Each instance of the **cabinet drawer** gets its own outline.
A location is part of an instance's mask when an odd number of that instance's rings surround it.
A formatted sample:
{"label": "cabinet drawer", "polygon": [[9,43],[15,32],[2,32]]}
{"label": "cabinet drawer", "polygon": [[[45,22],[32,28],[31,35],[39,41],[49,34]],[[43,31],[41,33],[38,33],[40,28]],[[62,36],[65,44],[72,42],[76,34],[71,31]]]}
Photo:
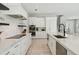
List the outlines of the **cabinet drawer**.
{"label": "cabinet drawer", "polygon": [[56,41],[53,39],[55,38],[53,38],[50,36],[49,35],[48,45],[52,54],[55,55],[56,55]]}

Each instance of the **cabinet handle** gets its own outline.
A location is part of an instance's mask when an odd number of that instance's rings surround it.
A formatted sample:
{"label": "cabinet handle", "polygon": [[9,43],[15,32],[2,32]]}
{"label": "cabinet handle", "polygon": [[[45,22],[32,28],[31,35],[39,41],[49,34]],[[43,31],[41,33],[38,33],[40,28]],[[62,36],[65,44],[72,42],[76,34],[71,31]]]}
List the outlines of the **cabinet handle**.
{"label": "cabinet handle", "polygon": [[11,52],[7,52],[6,55],[7,55]]}

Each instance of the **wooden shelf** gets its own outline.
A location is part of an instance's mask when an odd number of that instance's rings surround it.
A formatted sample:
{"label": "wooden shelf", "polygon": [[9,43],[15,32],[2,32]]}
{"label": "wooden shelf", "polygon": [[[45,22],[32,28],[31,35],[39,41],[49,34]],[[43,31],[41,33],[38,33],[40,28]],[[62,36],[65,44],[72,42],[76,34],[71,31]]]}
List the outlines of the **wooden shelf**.
{"label": "wooden shelf", "polygon": [[0,23],[1,27],[3,25],[10,25],[7,23]]}
{"label": "wooden shelf", "polygon": [[26,25],[18,25],[18,27],[26,27]]}

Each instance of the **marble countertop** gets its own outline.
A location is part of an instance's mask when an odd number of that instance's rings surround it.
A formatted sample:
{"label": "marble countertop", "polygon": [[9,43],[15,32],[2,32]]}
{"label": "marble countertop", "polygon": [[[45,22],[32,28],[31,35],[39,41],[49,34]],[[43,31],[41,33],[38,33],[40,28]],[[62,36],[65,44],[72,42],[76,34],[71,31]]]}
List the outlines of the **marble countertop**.
{"label": "marble countertop", "polygon": [[54,34],[50,33],[47,34],[49,35],[62,45],[62,46],[68,50],[72,51],[73,53],[79,55],[79,36],[72,35],[66,34],[66,37],[68,38],[57,38],[53,35],[58,35],[59,33]]}
{"label": "marble countertop", "polygon": [[[19,38],[21,38],[25,35],[23,34],[19,34],[12,37],[9,37],[5,39],[0,39],[0,54],[8,49],[13,45],[17,43],[17,42],[22,40]],[[19,37],[20,35],[21,37]],[[22,35],[23,36],[21,36],[21,35]],[[18,37],[17,38],[17,36],[18,36]]]}
{"label": "marble countertop", "polygon": [[5,38],[8,39],[19,39],[27,34],[25,33],[20,33],[22,34],[18,34],[11,37]]}

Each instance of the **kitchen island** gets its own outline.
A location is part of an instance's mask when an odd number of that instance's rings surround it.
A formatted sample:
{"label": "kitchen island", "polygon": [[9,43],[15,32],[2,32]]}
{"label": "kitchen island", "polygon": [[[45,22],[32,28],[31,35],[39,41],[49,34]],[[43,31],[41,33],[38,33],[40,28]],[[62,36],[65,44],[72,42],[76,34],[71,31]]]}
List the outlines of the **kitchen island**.
{"label": "kitchen island", "polygon": [[[70,35],[68,34],[67,33],[66,38],[57,38],[53,35],[58,35],[59,33],[54,34],[50,33],[48,33],[48,45],[50,49],[52,54],[55,55],[56,55],[56,51],[57,53],[56,48],[56,42],[57,42],[62,46],[63,46],[64,49],[67,50],[67,54],[65,55],[79,55],[79,37],[74,35]],[[61,53],[61,50],[60,51]],[[60,53],[60,55],[61,55],[61,54]]]}
{"label": "kitchen island", "polygon": [[19,34],[12,37],[9,37],[5,39],[1,39],[0,42],[0,55],[19,55],[26,54],[29,47],[30,47],[31,43],[31,34],[23,35],[25,34]]}

